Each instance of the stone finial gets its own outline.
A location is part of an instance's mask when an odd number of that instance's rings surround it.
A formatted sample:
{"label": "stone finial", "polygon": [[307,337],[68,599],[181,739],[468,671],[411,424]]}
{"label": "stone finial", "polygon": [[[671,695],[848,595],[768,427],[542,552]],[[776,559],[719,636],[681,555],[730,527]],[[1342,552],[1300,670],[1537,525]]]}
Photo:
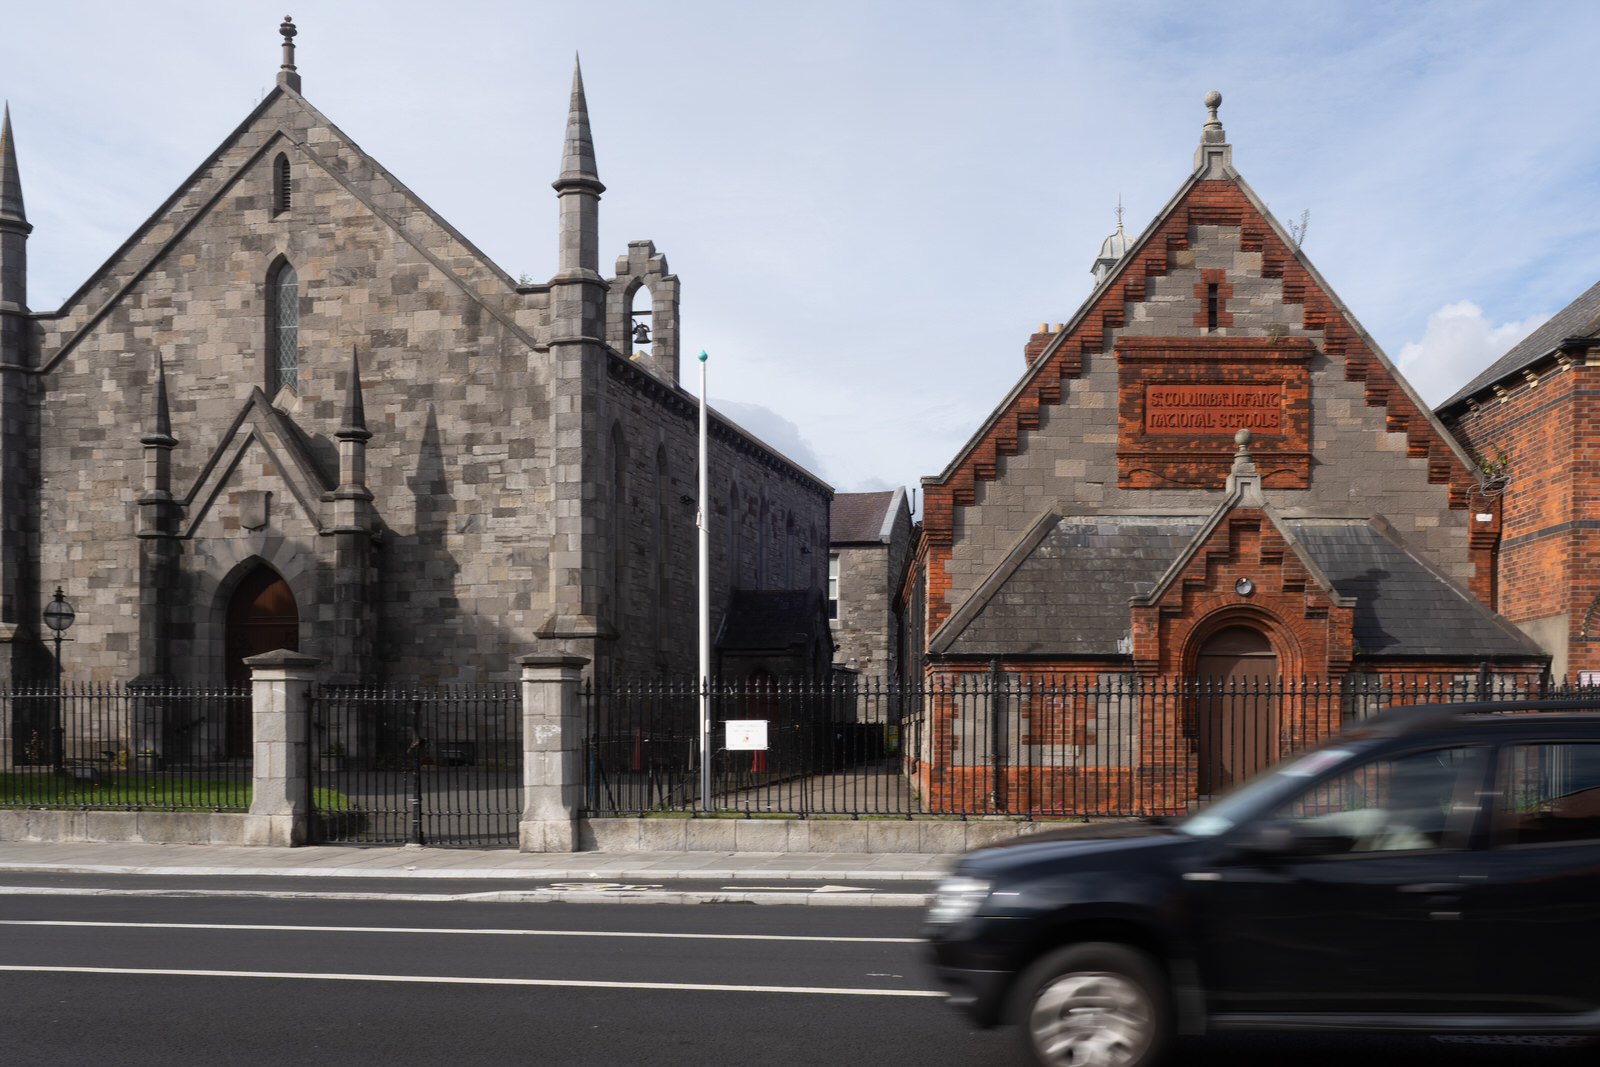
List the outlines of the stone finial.
{"label": "stone finial", "polygon": [[151,417],[152,431],[141,438],[141,443],[149,446],[172,447],[178,444],[171,434],[167,381],[164,370],[164,360],[158,351],[156,357],[154,392]]}
{"label": "stone finial", "polygon": [[301,87],[300,78],[294,60],[294,38],[298,32],[290,16],[285,14],[284,21],[280,24],[279,31],[283,39],[283,54],[282,63],[277,78],[278,84],[299,92]]}
{"label": "stone finial", "polygon": [[4,116],[0,123],[0,217],[8,221],[26,223],[22,189],[8,104],[4,108]]}
{"label": "stone finial", "polygon": [[343,421],[333,435],[338,442],[339,466],[339,484],[335,491],[334,532],[371,534],[372,526],[371,502],[374,496],[366,485],[365,444],[373,435],[366,429],[356,346],[352,345]]}
{"label": "stone finial", "polygon": [[1251,458],[1249,447],[1253,434],[1248,428],[1240,428],[1233,437],[1237,447],[1233,460],[1232,468],[1226,480],[1226,491],[1231,494],[1237,491],[1241,496],[1241,504],[1259,506],[1263,501],[1261,494],[1261,477],[1258,469]]}
{"label": "stone finial", "polygon": [[579,59],[575,57],[567,126],[564,141],[561,169],[557,184],[576,182],[599,184],[593,144]]}
{"label": "stone finial", "polygon": [[366,429],[357,348],[353,344],[348,373],[348,380],[342,424],[336,431],[335,436],[340,439],[355,439],[363,441],[370,439],[372,434]]}
{"label": "stone finial", "polygon": [[1202,128],[1200,143],[1195,156],[1196,177],[1202,180],[1217,180],[1232,176],[1231,151],[1218,112],[1223,95],[1215,89],[1205,94],[1203,102],[1208,110],[1208,117]]}
{"label": "stone finial", "polygon": [[1237,448],[1233,459],[1232,474],[1253,474],[1257,470],[1251,458],[1249,447],[1253,434],[1248,428],[1240,428],[1233,437]]}

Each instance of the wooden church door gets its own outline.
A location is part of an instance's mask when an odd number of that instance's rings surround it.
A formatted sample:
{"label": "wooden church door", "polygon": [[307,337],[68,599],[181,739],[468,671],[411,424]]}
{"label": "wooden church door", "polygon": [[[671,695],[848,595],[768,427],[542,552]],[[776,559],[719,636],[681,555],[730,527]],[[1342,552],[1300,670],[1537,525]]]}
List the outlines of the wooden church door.
{"label": "wooden church door", "polygon": [[[231,688],[249,685],[250,673],[244,662],[246,658],[279,649],[298,650],[299,618],[294,597],[286,582],[268,567],[260,567],[245,577],[229,602],[226,627],[226,683]],[[250,756],[253,737],[250,704],[230,701],[225,730],[225,750],[229,758]]]}

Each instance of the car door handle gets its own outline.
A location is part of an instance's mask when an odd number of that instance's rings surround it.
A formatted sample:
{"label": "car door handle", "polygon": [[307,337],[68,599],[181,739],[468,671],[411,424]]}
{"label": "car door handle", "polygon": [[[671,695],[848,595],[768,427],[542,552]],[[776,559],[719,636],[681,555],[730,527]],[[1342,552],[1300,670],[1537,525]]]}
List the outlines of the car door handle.
{"label": "car door handle", "polygon": [[1420,894],[1458,894],[1463,890],[1461,884],[1453,882],[1437,882],[1435,883],[1419,883],[1402,885],[1397,888],[1400,893]]}

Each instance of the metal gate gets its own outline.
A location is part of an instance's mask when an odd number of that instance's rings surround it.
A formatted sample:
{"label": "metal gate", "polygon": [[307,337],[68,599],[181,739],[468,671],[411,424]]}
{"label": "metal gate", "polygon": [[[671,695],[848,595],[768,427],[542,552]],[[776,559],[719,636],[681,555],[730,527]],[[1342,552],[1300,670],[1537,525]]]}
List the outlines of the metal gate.
{"label": "metal gate", "polygon": [[313,691],[310,700],[312,809],[312,838],[319,843],[392,844],[469,847],[516,846],[522,807],[522,727],[517,685],[410,690],[326,687]]}

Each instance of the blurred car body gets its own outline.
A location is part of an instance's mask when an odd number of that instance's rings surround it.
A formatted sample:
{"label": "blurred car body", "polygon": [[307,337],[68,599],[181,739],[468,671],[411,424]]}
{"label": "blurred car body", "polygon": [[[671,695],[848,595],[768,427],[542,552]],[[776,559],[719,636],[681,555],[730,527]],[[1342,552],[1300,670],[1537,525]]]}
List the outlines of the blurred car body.
{"label": "blurred car body", "polygon": [[1016,1022],[1025,1054],[1040,1063],[1140,1065],[1159,1059],[1173,1033],[1261,1029],[1413,1031],[1436,1033],[1600,1033],[1600,703],[1424,705],[1385,712],[1304,755],[1278,765],[1174,825],[1106,824],[1070,828],[968,853],[938,888],[925,925],[935,971],[950,1001],[983,1026]]}

